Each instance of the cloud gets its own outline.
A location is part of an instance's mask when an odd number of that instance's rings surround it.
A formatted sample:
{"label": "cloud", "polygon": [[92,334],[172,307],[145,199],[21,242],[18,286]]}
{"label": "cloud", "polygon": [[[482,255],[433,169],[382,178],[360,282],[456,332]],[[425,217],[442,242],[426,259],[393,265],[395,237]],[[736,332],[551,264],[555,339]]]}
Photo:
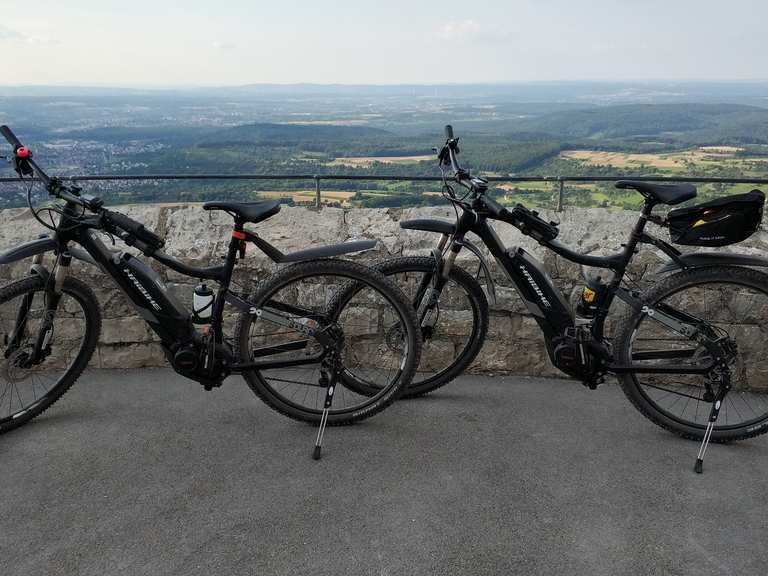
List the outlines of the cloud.
{"label": "cloud", "polygon": [[16,40],[24,37],[18,32],[12,29],[2,25],[0,25],[0,40]]}
{"label": "cloud", "polygon": [[439,29],[437,35],[444,40],[465,40],[470,38],[480,36],[482,28],[478,22],[472,19],[466,19],[459,21],[451,21],[443,24]]}
{"label": "cloud", "polygon": [[488,25],[473,19],[463,19],[465,20],[450,21],[443,24],[439,27],[435,35],[439,40],[488,44],[504,43],[513,40],[513,34],[507,25],[494,24]]}
{"label": "cloud", "polygon": [[43,36],[29,35],[3,25],[0,25],[0,41],[20,42],[28,44],[43,45],[57,44],[58,41],[49,37]]}
{"label": "cloud", "polygon": [[235,48],[236,44],[228,41],[224,41],[214,40],[211,44],[212,47],[217,50],[230,50]]}

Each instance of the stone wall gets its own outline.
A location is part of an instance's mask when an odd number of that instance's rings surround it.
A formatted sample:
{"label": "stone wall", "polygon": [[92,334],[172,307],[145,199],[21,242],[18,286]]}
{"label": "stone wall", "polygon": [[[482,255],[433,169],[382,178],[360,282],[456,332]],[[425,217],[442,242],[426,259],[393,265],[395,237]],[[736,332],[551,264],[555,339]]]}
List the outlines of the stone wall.
{"label": "stone wall", "polygon": [[[319,212],[299,207],[284,207],[279,214],[253,228],[263,237],[285,252],[353,239],[376,238],[380,240],[377,249],[353,258],[366,262],[398,255],[427,255],[437,240],[436,234],[400,230],[399,219],[419,217],[455,218],[452,208],[384,209],[347,209],[325,208]],[[526,374],[560,374],[550,367],[539,330],[501,270],[492,261],[492,272],[497,282],[497,304],[492,307],[489,337],[472,370],[489,372],[509,371]],[[219,262],[229,240],[232,219],[221,213],[203,211],[199,205],[139,205],[122,207],[122,211],[166,237],[168,253],[190,264],[203,265]],[[94,364],[106,368],[164,365],[164,358],[153,335],[135,315],[131,306],[106,278],[93,268],[78,266],[79,273],[94,289],[101,304],[104,320],[101,342]],[[562,213],[542,213],[543,217],[560,221],[561,241],[583,253],[602,254],[615,251],[626,238],[637,217],[634,212],[611,212],[601,209],[569,209]],[[506,245],[520,245],[540,259],[559,287],[569,298],[580,288],[581,268],[545,250],[510,226],[498,223],[495,228]],[[0,251],[44,233],[26,209],[0,210]],[[251,245],[244,265],[235,277],[242,286],[274,270],[276,266]],[[663,261],[662,256],[647,248],[636,259],[630,274],[639,282],[646,283],[653,280],[653,272]],[[194,282],[154,263],[154,267],[174,293],[189,306]],[[760,231],[747,241],[730,249],[744,253],[768,254],[768,232]],[[25,275],[29,262],[21,262],[0,268],[0,283]],[[473,256],[465,251],[458,261],[473,273],[478,269]],[[663,238],[667,232],[658,231]]]}

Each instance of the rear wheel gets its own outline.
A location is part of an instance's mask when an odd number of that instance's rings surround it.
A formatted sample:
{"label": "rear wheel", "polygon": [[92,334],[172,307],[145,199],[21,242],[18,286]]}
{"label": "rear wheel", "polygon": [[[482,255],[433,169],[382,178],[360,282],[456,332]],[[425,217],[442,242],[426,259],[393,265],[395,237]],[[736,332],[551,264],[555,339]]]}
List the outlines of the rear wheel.
{"label": "rear wheel", "polygon": [[[736,353],[728,366],[732,387],[725,397],[711,438],[712,442],[727,442],[759,435],[768,432],[768,276],[753,269],[733,267],[712,267],[681,272],[665,278],[644,296],[644,302],[651,308],[667,306],[701,321],[717,335],[735,343]],[[638,374],[621,374],[619,380],[626,395],[642,414],[658,425],[687,438],[698,440],[703,438],[712,404],[712,394],[707,389],[707,376],[688,374]],[[643,311],[634,311],[622,325],[616,337],[616,351],[620,365],[634,362],[696,366],[709,364],[712,356],[701,343],[671,330]]]}
{"label": "rear wheel", "polygon": [[42,357],[37,361],[32,360],[42,321],[46,313],[46,283],[37,275],[10,284],[0,291],[0,434],[26,423],[43,412],[55,402],[71,387],[87,365],[97,344],[101,327],[101,318],[95,296],[89,287],[75,278],[67,278],[63,285],[61,298],[55,312],[52,333],[42,350]]}
{"label": "rear wheel", "polygon": [[[392,403],[412,379],[419,361],[421,346],[414,310],[404,296],[387,278],[371,269],[353,262],[329,259],[292,265],[266,280],[251,301],[255,314],[242,314],[238,319],[235,331],[236,353],[241,362],[258,364],[243,374],[251,389],[272,408],[294,419],[315,423],[321,420],[328,384],[323,381],[323,372],[327,372],[328,351],[317,337],[307,335],[306,328],[322,333],[338,343],[338,353],[333,355],[341,374],[328,415],[327,425],[348,424],[374,415]],[[366,392],[362,393],[345,385],[347,380],[366,383]],[[341,306],[336,305],[340,293],[354,295]],[[397,331],[389,330],[393,326],[399,326]]]}

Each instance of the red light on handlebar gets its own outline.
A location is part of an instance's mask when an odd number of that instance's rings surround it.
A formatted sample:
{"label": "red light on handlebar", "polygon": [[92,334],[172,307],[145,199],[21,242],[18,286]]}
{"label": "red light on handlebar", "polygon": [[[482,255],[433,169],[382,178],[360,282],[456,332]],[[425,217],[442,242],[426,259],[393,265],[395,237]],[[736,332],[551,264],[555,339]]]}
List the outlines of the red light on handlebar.
{"label": "red light on handlebar", "polygon": [[30,156],[30,152],[28,148],[24,147],[19,147],[16,151],[15,153],[16,157],[21,158],[29,158]]}

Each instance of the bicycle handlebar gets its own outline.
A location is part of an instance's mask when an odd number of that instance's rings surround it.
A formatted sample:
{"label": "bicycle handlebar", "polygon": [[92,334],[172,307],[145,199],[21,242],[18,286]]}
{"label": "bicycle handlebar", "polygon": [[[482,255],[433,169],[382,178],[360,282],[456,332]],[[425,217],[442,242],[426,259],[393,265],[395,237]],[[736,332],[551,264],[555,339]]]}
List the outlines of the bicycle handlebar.
{"label": "bicycle handlebar", "polygon": [[10,128],[5,124],[0,127],[0,133],[8,142],[12,146],[14,154],[14,168],[21,175],[36,173],[39,178],[43,181],[47,188],[50,188],[52,181],[32,158],[32,154],[30,150],[26,148]]}
{"label": "bicycle handlebar", "polygon": [[12,131],[7,125],[2,125],[0,128],[0,132],[14,149],[14,153],[19,148],[23,148],[22,144]]}
{"label": "bicycle handlebar", "polygon": [[454,135],[453,127],[450,125],[445,125],[444,130],[446,138],[446,142],[439,156],[441,163],[449,164],[454,172],[454,179],[461,185],[470,190],[473,190],[472,179],[467,171],[462,169],[458,162],[457,155],[459,151],[458,146],[458,139]]}
{"label": "bicycle handlebar", "polygon": [[165,243],[164,239],[149,230],[141,223],[121,213],[102,209],[101,213],[106,223],[116,227],[126,232],[155,249],[159,249],[164,247]]}

